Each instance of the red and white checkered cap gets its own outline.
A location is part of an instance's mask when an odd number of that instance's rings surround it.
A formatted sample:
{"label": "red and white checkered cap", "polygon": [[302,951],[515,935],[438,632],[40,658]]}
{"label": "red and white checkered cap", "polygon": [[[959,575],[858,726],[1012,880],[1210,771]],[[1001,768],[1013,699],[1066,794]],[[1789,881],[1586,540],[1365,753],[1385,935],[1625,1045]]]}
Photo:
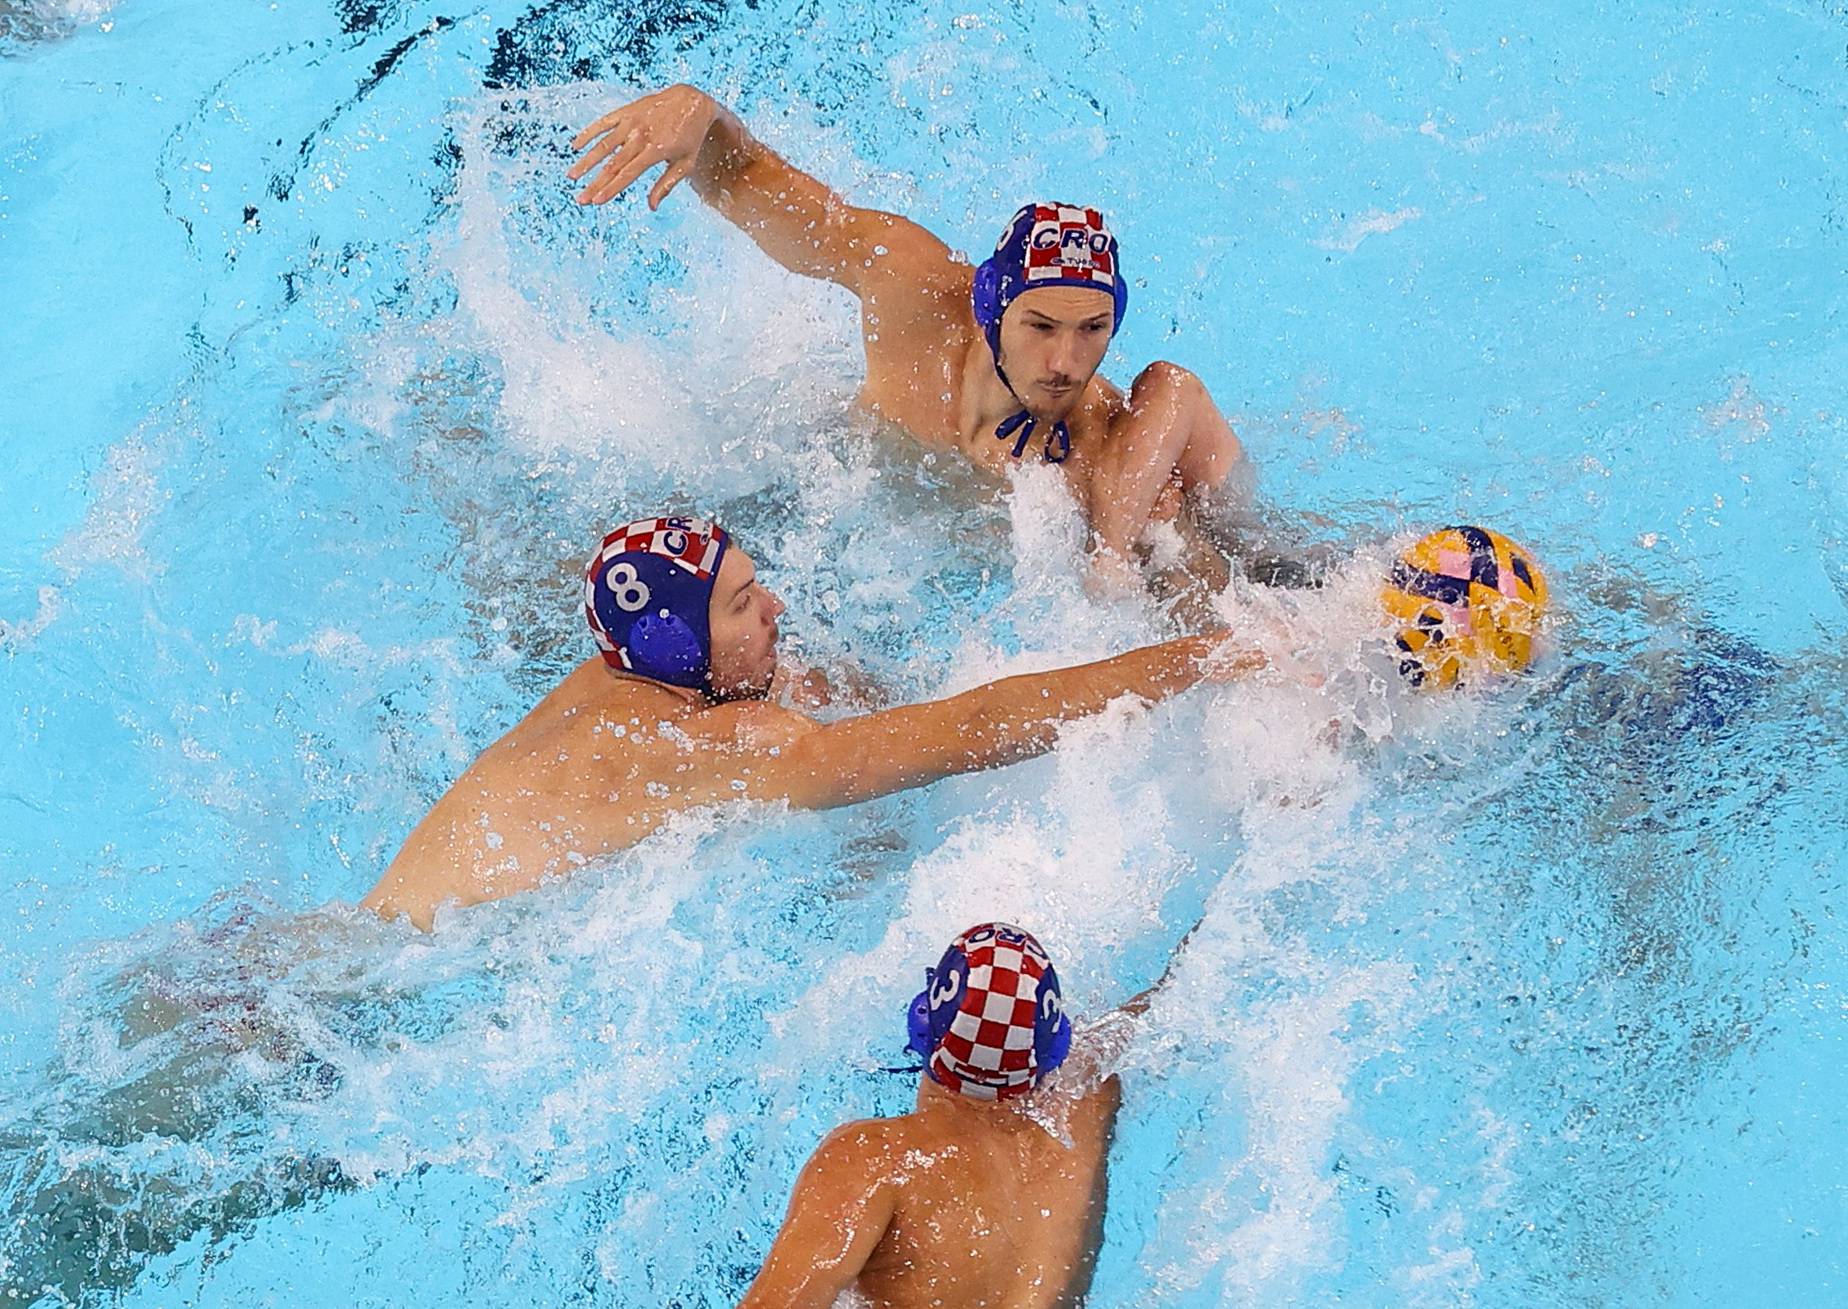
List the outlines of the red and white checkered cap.
{"label": "red and white checkered cap", "polygon": [[946,965],[959,953],[965,965],[962,978],[949,975],[941,964],[933,984],[933,1001],[960,993],[945,1031],[941,1014],[933,1009],[931,1027],[939,1035],[927,1066],[932,1079],[963,1096],[989,1100],[1013,1098],[1031,1091],[1039,1078],[1034,1035],[1042,1008],[1042,982],[1056,990],[1057,982],[1047,955],[1030,933],[1007,924],[989,923],[970,928],[953,942],[945,957]]}
{"label": "red and white checkered cap", "polygon": [[1115,242],[1099,210],[1058,204],[1035,204],[1033,224],[1027,236],[1024,278],[1028,288],[1045,282],[1091,284],[1107,290],[1113,288],[1116,281]]}

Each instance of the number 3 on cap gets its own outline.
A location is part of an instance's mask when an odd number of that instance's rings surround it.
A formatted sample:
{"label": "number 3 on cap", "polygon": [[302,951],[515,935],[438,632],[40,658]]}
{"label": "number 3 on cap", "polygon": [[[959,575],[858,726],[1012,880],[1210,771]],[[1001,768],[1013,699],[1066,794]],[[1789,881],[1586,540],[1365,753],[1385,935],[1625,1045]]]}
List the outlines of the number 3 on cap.
{"label": "number 3 on cap", "polygon": [[616,564],[608,570],[605,581],[618,608],[625,612],[632,613],[642,610],[649,603],[651,593],[648,587],[640,581],[635,568],[632,564],[625,562]]}

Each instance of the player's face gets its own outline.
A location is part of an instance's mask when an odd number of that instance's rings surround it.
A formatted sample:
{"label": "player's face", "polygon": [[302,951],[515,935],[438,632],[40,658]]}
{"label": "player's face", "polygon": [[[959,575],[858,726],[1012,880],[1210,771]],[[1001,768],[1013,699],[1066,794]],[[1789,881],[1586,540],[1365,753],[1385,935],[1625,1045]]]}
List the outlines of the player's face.
{"label": "player's face", "polygon": [[758,581],[754,561],[734,544],[725,553],[716,577],[709,610],[712,688],[721,699],[762,698],[768,694],[777,666],[778,616],[785,612],[782,601]]}
{"label": "player's face", "polygon": [[1021,401],[1037,417],[1061,420],[1077,408],[1110,343],[1114,322],[1114,303],[1109,291],[1075,286],[1054,286],[1025,291],[1011,302],[1001,322],[1001,364]]}

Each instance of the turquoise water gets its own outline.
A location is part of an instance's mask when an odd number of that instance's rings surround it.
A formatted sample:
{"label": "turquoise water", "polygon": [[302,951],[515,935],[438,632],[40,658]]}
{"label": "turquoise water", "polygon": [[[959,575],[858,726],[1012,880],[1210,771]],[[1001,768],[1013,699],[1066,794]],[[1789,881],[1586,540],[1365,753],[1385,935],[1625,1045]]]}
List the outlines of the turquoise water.
{"label": "turquoise water", "polygon": [[[910,8],[785,3],[459,10],[427,4],[33,4],[0,12],[0,486],[0,682],[10,747],[0,757],[0,1236],[5,1294],[24,1304],[731,1304],[761,1259],[800,1161],[836,1120],[906,1107],[899,1014],[921,964],[969,920],[1010,916],[1040,930],[1082,1015],[1146,986],[1195,916],[1206,920],[1128,1071],[1095,1304],[1785,1305],[1848,1302],[1848,1202],[1833,1159],[1848,1123],[1844,549],[1845,21],[1833,6],[1557,6],[1511,15],[1426,5]],[[815,658],[850,657],[909,697],[1149,640],[1154,618],[1084,597],[1069,508],[1032,474],[1005,496],[890,446],[851,413],[858,345],[844,295],[785,277],[686,198],[580,212],[561,177],[573,131],[628,91],[683,77],[716,90],[768,140],[861,200],[905,211],[971,251],[1029,194],[1097,200],[1120,228],[1135,287],[1111,375],[1164,355],[1199,371],[1236,423],[1283,529],[1356,559],[1321,595],[1229,594],[1228,615],[1290,615],[1329,674],[1324,692],[1233,687],[1076,729],[1048,760],[835,815],[697,818],[562,887],[455,917],[430,939],[364,921],[350,906],[457,770],[590,649],[573,600],[579,563],[611,517],[680,495],[726,518],[791,604],[783,628]],[[1565,613],[1541,677],[1497,699],[1419,704],[1386,687],[1357,612],[1392,535],[1463,518],[1508,527],[1548,564]]]}

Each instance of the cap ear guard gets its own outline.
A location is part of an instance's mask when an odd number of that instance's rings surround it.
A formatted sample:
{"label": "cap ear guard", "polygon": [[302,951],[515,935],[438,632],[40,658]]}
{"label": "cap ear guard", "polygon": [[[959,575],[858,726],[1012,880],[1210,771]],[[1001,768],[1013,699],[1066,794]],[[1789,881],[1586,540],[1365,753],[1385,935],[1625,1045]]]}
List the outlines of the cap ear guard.
{"label": "cap ear guard", "polygon": [[999,262],[1002,256],[997,252],[977,267],[972,288],[972,312],[989,348],[997,374],[1012,393],[1012,387],[1001,364],[1000,324],[1005,308],[1002,298],[1004,274]]}
{"label": "cap ear guard", "polygon": [[929,993],[935,970],[926,967],[925,988],[916,994],[907,1008],[907,1050],[928,1061],[932,1051],[929,1012]]}
{"label": "cap ear guard", "polygon": [[1057,1024],[1042,1046],[1036,1033],[1036,1050],[1037,1076],[1042,1079],[1062,1064],[1069,1054],[1072,1038],[1072,1028],[1069,1018],[1061,1014]]}
{"label": "cap ear guard", "polygon": [[1063,1011],[1062,992],[1055,972],[1049,963],[1039,986],[1039,1008],[1034,1035],[1036,1081],[1042,1080],[1062,1063],[1069,1053],[1072,1037],[1071,1022]]}
{"label": "cap ear guard", "polygon": [[628,649],[635,673],[682,685],[686,680],[703,674],[707,661],[702,641],[689,624],[679,615],[664,609],[657,613],[645,615],[635,620],[630,630]]}
{"label": "cap ear guard", "polygon": [[972,290],[972,310],[977,323],[987,332],[992,325],[998,325],[1002,310],[999,300],[1001,273],[996,261],[997,256],[990,256],[976,268]]}

